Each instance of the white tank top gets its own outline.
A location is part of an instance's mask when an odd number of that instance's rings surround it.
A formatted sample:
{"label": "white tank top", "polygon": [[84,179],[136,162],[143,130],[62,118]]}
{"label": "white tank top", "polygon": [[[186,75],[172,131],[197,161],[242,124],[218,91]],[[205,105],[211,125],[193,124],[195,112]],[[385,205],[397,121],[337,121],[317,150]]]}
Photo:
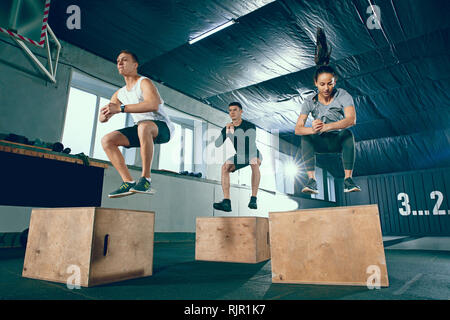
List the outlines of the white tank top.
{"label": "white tank top", "polygon": [[[157,120],[164,121],[167,125],[170,131],[172,137],[175,128],[167,114],[164,109],[164,102],[161,97],[161,103],[158,107],[158,111],[154,112],[136,113],[130,113],[133,118],[134,123],[136,124],[144,120]],[[125,86],[118,90],[118,98],[122,104],[126,105],[131,104],[136,104],[141,102],[144,100],[142,95],[141,84],[142,80],[149,79],[146,77],[140,77],[136,83],[129,92]],[[156,89],[159,95],[157,88]]]}

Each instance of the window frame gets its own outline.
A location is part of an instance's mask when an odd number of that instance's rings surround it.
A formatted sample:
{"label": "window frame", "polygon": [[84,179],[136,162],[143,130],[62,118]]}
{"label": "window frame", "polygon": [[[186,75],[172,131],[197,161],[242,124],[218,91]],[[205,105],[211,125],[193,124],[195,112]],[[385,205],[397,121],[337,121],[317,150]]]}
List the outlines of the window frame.
{"label": "window frame", "polygon": [[[91,94],[96,97],[95,109],[94,114],[94,119],[91,125],[91,135],[88,158],[93,158],[96,144],[96,135],[99,122],[98,118],[99,116],[100,104],[101,98],[110,101],[112,96],[120,87],[94,77],[76,70],[72,70],[71,77],[68,87],[69,90],[66,105],[62,135],[61,136],[61,141],[63,138],[67,120],[67,110],[69,106],[70,96],[70,90],[73,88],[86,93]],[[131,160],[127,155],[131,152],[126,148],[122,148],[121,152],[125,159],[133,163],[126,163],[129,165],[134,165],[135,161],[134,156]],[[101,88],[102,92],[98,92],[87,85],[82,85],[83,82],[87,82],[87,80],[92,81],[97,84]],[[125,119],[124,127],[129,126],[130,122],[133,122],[129,113],[127,113]],[[107,97],[107,92],[111,92],[111,96]],[[108,160],[100,159],[98,160],[110,161]],[[130,154],[136,154],[134,152]]]}
{"label": "window frame", "polygon": [[[176,125],[180,126],[181,130],[181,135],[180,133],[181,138],[180,145],[181,143],[180,156],[180,160],[179,165],[178,172],[187,171],[185,167],[185,161],[184,157],[185,153],[185,141],[186,137],[185,130],[188,129],[192,131],[192,157],[191,161],[192,165],[192,170],[195,171],[195,161],[194,163],[196,149],[195,138],[195,126],[190,122],[194,121],[189,119],[185,120],[181,118],[172,116],[170,118],[172,123],[176,124]],[[161,167],[161,153],[160,151],[158,162],[158,169],[164,170]]]}

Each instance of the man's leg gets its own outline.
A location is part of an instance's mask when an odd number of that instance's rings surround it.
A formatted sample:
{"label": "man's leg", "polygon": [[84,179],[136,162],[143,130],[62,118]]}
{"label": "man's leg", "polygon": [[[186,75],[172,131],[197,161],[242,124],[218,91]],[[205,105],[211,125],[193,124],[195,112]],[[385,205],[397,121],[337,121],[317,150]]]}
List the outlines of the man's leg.
{"label": "man's leg", "polygon": [[158,135],[158,128],[156,124],[152,121],[143,121],[138,124],[138,135],[140,143],[140,149],[142,164],[142,177],[150,178],[151,172],[151,166],[153,158],[154,146],[154,140]]}
{"label": "man's leg", "polygon": [[213,203],[213,208],[217,210],[225,211],[226,212],[230,212],[232,209],[231,210],[230,192],[230,173],[234,171],[235,167],[234,163],[232,159],[228,159],[222,166],[222,181],[221,179],[223,194],[224,192],[224,198],[221,202]]}
{"label": "man's leg", "polygon": [[260,182],[261,176],[260,170],[261,160],[258,158],[254,158],[250,160],[250,164],[252,172],[251,182],[252,190],[252,196],[256,198],[257,194]]}
{"label": "man's leg", "polygon": [[250,160],[250,164],[252,172],[251,182],[252,190],[252,195],[249,202],[248,207],[251,209],[257,209],[257,194],[260,182],[261,175],[260,172],[261,159],[257,158],[254,158]]}
{"label": "man's leg", "polygon": [[119,147],[122,146],[128,147],[130,144],[128,138],[121,133],[117,131],[113,131],[102,138],[101,142],[104,150],[110,161],[114,167],[118,172],[124,182],[134,181],[126,165],[124,157],[120,151]]}
{"label": "man's leg", "polygon": [[[111,192],[108,195],[109,198],[116,198],[131,195],[131,188],[137,184],[133,180],[127,167],[125,161],[121,152],[119,148],[121,146],[129,147],[130,145],[129,139],[122,133],[118,131],[114,131],[104,136],[101,141],[104,150],[116,170],[117,170],[123,181],[123,182],[118,189]],[[129,132],[133,130],[130,128],[123,129]]]}
{"label": "man's leg", "polygon": [[154,146],[154,140],[158,135],[158,127],[155,122],[149,120],[138,123],[137,132],[140,148],[141,157],[142,163],[142,173],[140,178],[137,182],[135,186],[129,190],[134,193],[152,194],[156,191],[151,188],[151,179],[150,181],[152,158],[153,160]]}
{"label": "man's leg", "polygon": [[221,176],[221,180],[222,188],[224,196],[224,199],[230,199],[230,173],[234,171],[235,167],[235,165],[229,160],[228,160],[222,165]]}

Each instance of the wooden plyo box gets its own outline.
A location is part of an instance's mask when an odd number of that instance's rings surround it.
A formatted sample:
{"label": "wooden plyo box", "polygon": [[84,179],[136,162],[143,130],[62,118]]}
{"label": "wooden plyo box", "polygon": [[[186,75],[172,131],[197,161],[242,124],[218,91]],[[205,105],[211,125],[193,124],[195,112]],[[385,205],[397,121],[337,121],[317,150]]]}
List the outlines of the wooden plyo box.
{"label": "wooden plyo box", "polygon": [[154,212],[89,207],[74,208],[32,209],[26,252],[22,276],[24,277],[71,284],[86,287],[152,275],[153,261],[154,227]]}
{"label": "wooden plyo box", "polygon": [[258,217],[197,217],[196,222],[196,233],[195,260],[225,262],[252,263],[258,263],[270,259],[269,228],[268,218]]}
{"label": "wooden plyo box", "polygon": [[380,222],[377,205],[367,205],[363,206],[337,207],[332,208],[308,209],[286,212],[269,212],[269,222],[271,250],[272,283],[287,283],[353,285],[359,285],[364,286],[378,284],[383,287],[389,286]]}

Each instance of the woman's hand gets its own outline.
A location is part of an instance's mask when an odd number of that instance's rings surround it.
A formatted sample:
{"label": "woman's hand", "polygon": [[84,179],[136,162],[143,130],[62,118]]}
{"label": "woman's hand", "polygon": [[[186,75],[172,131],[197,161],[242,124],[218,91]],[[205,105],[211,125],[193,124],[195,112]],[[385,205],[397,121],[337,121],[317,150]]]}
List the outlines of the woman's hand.
{"label": "woman's hand", "polygon": [[325,126],[325,124],[319,119],[317,119],[312,122],[312,127],[314,134],[316,134],[322,131]]}

